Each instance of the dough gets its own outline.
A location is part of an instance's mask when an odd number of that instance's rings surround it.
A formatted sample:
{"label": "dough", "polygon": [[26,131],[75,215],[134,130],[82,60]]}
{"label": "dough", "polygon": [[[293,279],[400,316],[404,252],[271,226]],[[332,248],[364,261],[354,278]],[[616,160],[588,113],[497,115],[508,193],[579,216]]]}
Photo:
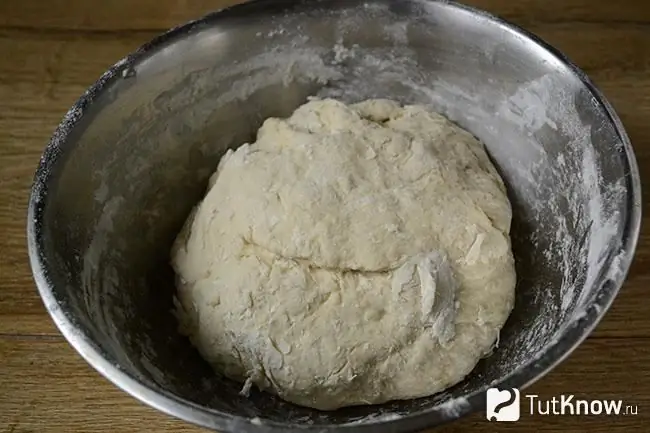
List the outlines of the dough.
{"label": "dough", "polygon": [[322,410],[431,395],[460,382],[493,347],[514,303],[515,272],[509,237],[511,210],[504,185],[479,141],[443,117],[420,106],[401,106],[389,100],[370,100],[349,106],[334,100],[310,100],[286,119],[268,118],[259,130],[256,142],[226,153],[210,180],[208,193],[187,221],[174,246],[171,260],[178,277],[177,313],[182,330],[215,369],[244,384],[244,394],[253,384],[290,402]]}

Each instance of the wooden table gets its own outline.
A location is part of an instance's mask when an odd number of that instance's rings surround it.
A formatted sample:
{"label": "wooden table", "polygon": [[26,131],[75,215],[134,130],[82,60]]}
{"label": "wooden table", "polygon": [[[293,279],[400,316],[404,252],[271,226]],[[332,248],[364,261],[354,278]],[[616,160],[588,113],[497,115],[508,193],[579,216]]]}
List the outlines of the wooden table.
{"label": "wooden table", "polygon": [[[37,295],[28,264],[25,237],[26,204],[33,173],[49,136],[69,106],[110,65],[163,30],[232,3],[237,0],[115,0],[98,2],[87,0],[0,0],[0,432],[198,432],[203,430],[161,414],[123,393],[87,365],[56,330]],[[523,416],[519,423],[494,425],[483,420],[481,412],[441,430],[452,432],[478,431],[545,432],[608,432],[650,431],[650,226],[646,218],[635,261],[623,290],[597,331],[563,364],[527,391],[547,398],[564,393],[590,399],[622,399],[638,406],[638,415],[613,417]],[[640,0],[470,0],[471,4],[490,11],[533,31],[568,54],[596,82],[617,109],[631,137],[642,173],[644,187],[650,191],[650,3]]]}

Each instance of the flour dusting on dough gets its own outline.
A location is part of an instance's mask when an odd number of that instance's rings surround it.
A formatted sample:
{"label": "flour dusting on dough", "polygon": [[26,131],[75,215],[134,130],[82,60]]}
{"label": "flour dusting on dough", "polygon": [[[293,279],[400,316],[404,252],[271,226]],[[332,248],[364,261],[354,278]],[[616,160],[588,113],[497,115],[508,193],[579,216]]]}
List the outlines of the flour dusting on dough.
{"label": "flour dusting on dough", "polygon": [[[210,190],[187,222],[172,251],[172,265],[183,282],[177,288],[182,329],[205,358],[228,377],[244,383],[242,394],[247,396],[252,384],[299,405],[325,410],[427,396],[459,383],[494,346],[500,329],[510,313],[514,299],[515,272],[509,237],[511,211],[504,187],[480,142],[445,118],[420,106],[403,106],[389,100],[369,100],[349,106],[332,99],[314,99],[299,107],[288,119],[268,118],[258,132],[257,140],[228,154],[211,180]],[[478,257],[467,260],[469,250]]]}

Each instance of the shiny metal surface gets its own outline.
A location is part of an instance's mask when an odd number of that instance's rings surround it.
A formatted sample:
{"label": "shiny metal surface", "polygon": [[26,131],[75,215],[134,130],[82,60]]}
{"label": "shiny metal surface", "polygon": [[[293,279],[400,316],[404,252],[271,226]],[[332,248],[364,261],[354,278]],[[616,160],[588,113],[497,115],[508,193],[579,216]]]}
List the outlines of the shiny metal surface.
{"label": "shiny metal surface", "polygon": [[[602,318],[623,282],[637,242],[640,220],[640,184],[635,160],[628,138],[615,112],[587,78],[562,55],[533,36],[487,14],[446,1],[339,0],[304,2],[262,0],[221,11],[162,35],[110,69],[70,110],[48,145],[37,172],[29,206],[28,237],[31,264],[42,299],[60,330],[80,354],[104,376],[137,398],[171,415],[224,432],[407,432],[438,425],[485,407],[484,389],[491,385],[524,387],[543,376],[574,349]],[[333,96],[349,100],[382,97],[431,105],[482,139],[507,183],[514,213],[512,234],[519,278],[515,309],[502,334],[499,347],[465,381],[444,393],[420,399],[325,413],[294,406],[258,391],[249,398],[239,396],[240,385],[216,376],[185,339],[179,336],[171,313],[174,277],[167,260],[172,241],[191,208],[202,196],[209,175],[226,149],[250,140],[265,117],[286,115],[312,95]],[[593,217],[593,199],[602,205],[612,224]],[[605,241],[584,248],[585,239],[601,239]],[[593,261],[588,251],[602,252],[601,260]],[[589,185],[593,168],[599,182]]]}

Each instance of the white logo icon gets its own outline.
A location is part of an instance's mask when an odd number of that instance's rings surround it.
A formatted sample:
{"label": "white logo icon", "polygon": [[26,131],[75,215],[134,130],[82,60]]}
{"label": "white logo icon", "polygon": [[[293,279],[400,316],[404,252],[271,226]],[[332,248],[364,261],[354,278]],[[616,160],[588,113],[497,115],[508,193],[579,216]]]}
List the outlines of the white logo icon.
{"label": "white logo icon", "polygon": [[511,422],[520,420],[520,391],[516,388],[500,390],[497,388],[488,388],[486,396],[486,418],[490,421],[506,421]]}

